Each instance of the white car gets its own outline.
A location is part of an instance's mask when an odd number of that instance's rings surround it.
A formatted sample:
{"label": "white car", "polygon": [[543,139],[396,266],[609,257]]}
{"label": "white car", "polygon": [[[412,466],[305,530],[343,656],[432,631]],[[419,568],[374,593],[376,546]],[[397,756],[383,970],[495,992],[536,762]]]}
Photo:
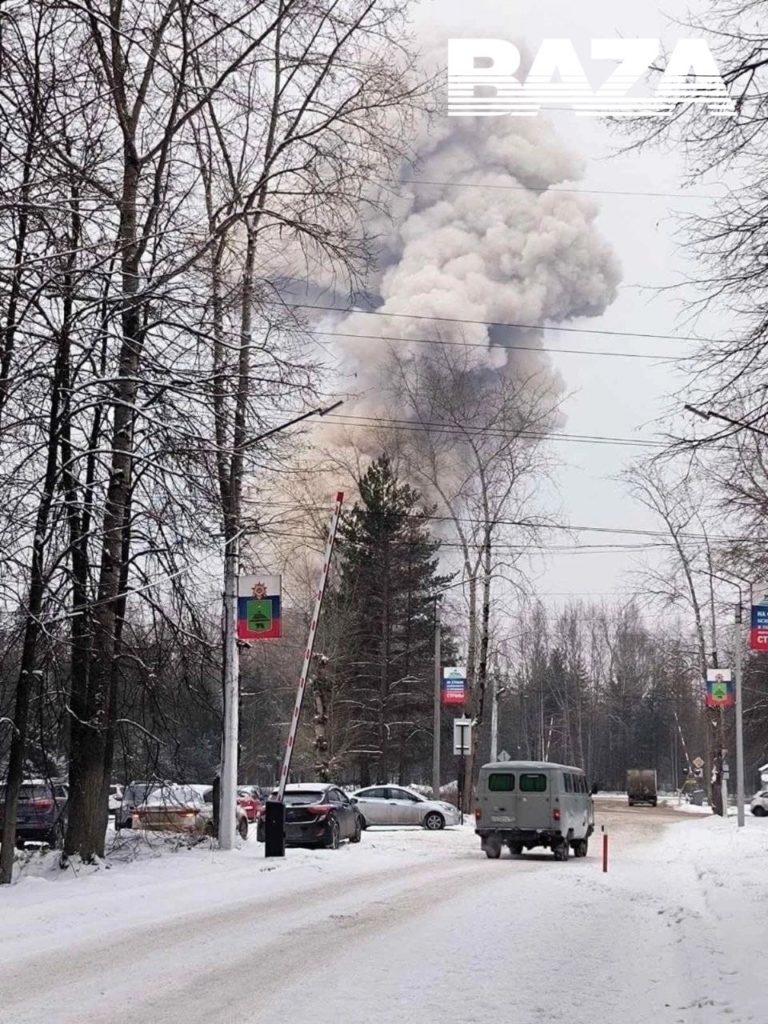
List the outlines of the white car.
{"label": "white car", "polygon": [[375,786],[361,789],[355,792],[352,798],[363,820],[363,827],[379,825],[419,825],[428,830],[441,830],[447,825],[459,825],[460,816],[457,808],[449,803],[428,799],[418,793],[403,787],[391,786]]}
{"label": "white car", "polygon": [[751,802],[750,807],[752,814],[756,816],[764,816],[768,815],[768,790],[763,790],[754,796]]}

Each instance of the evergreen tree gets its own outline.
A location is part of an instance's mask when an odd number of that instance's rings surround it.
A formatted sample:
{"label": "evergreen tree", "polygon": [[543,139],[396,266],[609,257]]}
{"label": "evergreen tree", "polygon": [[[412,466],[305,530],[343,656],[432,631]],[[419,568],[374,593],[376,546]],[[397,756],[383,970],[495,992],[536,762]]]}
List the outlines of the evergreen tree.
{"label": "evergreen tree", "polygon": [[419,493],[406,483],[399,481],[386,452],[373,462],[359,483],[360,499],[344,517],[338,536],[339,577],[332,606],[336,637],[333,744],[338,755],[343,748],[346,773],[356,774],[363,785],[378,781],[410,782],[414,774],[428,779],[431,757],[434,671],[433,652],[435,597],[451,577],[438,574],[439,543],[430,536],[426,518],[434,509],[421,507]]}

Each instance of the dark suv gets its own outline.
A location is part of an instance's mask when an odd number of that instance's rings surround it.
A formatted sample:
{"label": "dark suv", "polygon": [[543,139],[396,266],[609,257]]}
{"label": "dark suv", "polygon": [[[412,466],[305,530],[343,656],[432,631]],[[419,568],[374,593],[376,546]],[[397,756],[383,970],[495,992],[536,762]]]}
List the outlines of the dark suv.
{"label": "dark suv", "polygon": [[[46,843],[53,847],[60,847],[63,841],[67,818],[67,791],[66,786],[38,779],[24,781],[20,789],[17,812],[16,837],[18,846],[23,847],[25,841],[34,841]],[[4,811],[5,785],[0,787],[0,827]]]}

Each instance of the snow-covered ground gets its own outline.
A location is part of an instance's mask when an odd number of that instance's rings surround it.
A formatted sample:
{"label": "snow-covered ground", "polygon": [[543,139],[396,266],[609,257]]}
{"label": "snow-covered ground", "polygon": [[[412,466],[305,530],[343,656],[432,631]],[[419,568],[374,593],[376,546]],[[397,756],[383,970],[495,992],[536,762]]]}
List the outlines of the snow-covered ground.
{"label": "snow-covered ground", "polygon": [[763,900],[768,821],[748,817],[746,829],[714,817],[682,817],[673,808],[631,809],[603,799],[598,804],[598,830],[605,825],[610,843],[609,873],[601,872],[599,833],[587,859],[560,864],[547,854],[487,861],[470,826],[442,832],[368,830],[359,846],[332,851],[289,850],[284,860],[266,860],[254,838],[229,855],[210,848],[149,847],[136,835],[105,867],[64,873],[46,863],[0,894],[0,1024],[208,1024],[264,1024],[282,1021],[328,1024],[340,1020],[370,1024],[485,1024],[494,1020],[520,1024],[691,1024],[764,1022],[766,1016],[758,963],[766,930]]}

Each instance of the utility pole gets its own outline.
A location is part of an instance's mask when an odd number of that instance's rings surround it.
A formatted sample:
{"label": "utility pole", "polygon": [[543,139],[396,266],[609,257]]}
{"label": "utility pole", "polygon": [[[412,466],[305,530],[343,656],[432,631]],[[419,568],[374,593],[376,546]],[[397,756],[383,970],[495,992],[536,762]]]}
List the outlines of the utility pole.
{"label": "utility pole", "polygon": [[735,609],[734,634],[735,695],[736,733],[737,785],[737,824],[739,828],[744,827],[745,823],[745,813],[744,809],[745,793],[744,749],[743,728],[743,701],[742,678],[742,604],[741,599]]}
{"label": "utility pole", "polygon": [[239,548],[239,532],[227,543],[225,551],[224,637],[224,691],[223,695],[224,711],[218,827],[219,847],[225,851],[233,849],[235,836],[239,730],[239,655],[237,639]]}
{"label": "utility pole", "polygon": [[[225,543],[224,560],[223,657],[223,724],[220,786],[219,845],[221,850],[230,850],[234,847],[235,835],[238,763],[239,689],[239,652],[237,640],[238,602],[238,585],[240,542],[244,531],[239,521],[239,512],[235,524],[237,531]],[[248,440],[245,445],[249,448],[313,416],[325,416],[344,403],[340,400],[329,406],[307,411]]]}
{"label": "utility pole", "polygon": [[498,664],[493,674],[492,687],[491,724],[490,753],[490,760],[493,764],[497,761],[498,743],[498,715],[499,693]]}
{"label": "utility pole", "polygon": [[435,596],[434,601],[434,698],[433,721],[433,768],[432,772],[433,796],[435,800],[440,800],[440,789],[441,759],[440,755],[441,733],[441,686],[442,682],[441,669],[441,628],[439,612],[439,596]]}

